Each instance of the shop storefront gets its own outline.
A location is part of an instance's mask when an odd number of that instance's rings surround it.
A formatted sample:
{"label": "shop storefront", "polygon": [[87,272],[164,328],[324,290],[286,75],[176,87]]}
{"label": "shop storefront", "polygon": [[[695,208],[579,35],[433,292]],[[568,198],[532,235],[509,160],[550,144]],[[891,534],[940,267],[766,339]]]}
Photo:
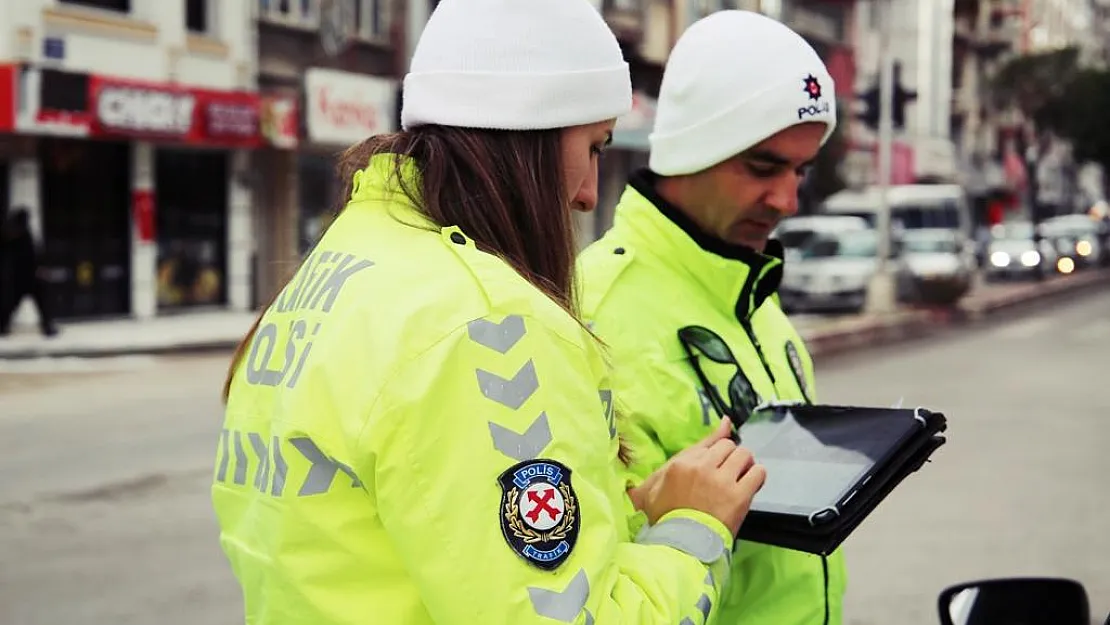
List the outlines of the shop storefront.
{"label": "shop storefront", "polygon": [[314,244],[341,206],[340,194],[344,185],[336,173],[337,157],[347,148],[373,135],[395,132],[398,86],[395,80],[322,68],[311,68],[306,71],[304,86],[304,117],[306,141],[298,157],[299,240],[302,253]]}
{"label": "shop storefront", "polygon": [[64,319],[130,315],[142,318],[166,312],[216,306],[247,309],[250,289],[250,195],[237,180],[245,176],[246,152],[260,143],[258,94],[199,89],[118,79],[113,77],[32,69],[23,82],[29,91],[21,116],[26,134],[37,135],[37,162],[29,174],[38,180],[34,211],[41,216],[44,270],[57,316]]}
{"label": "shop storefront", "polygon": [[158,207],[156,213],[157,267],[157,303],[160,310],[167,310],[226,304],[227,290],[228,154],[222,151],[158,149],[156,153],[155,170]]}
{"label": "shop storefront", "polygon": [[126,315],[130,310],[131,243],[128,204],[130,193],[130,148],[126,142],[47,138],[38,142],[41,212],[43,237],[42,263],[45,276],[49,284],[54,314],[63,319]]}
{"label": "shop storefront", "polygon": [[[155,246],[156,302],[159,311],[227,304],[229,187],[232,176],[228,148],[257,146],[259,139],[259,102],[256,94],[216,92],[163,85],[142,85],[97,77],[92,87],[96,118],[96,136],[120,136],[149,141],[153,147],[153,185],[149,190],[137,184],[130,199],[141,239]],[[142,221],[154,222],[148,229]]]}

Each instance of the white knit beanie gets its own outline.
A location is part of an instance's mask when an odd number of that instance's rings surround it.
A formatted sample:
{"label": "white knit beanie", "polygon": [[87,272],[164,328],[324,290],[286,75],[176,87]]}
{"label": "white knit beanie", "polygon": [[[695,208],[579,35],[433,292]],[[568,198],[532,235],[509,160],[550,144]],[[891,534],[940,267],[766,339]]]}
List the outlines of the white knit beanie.
{"label": "white knit beanie", "polygon": [[649,168],[659,175],[681,175],[699,172],[736,155],[787,128],[806,122],[822,122],[828,127],[821,144],[828,140],[836,125],[835,85],[820,57],[802,37],[778,21],[754,12],[728,10],[716,12],[692,24],[675,44],[665,68],[650,146]]}
{"label": "white knit beanie", "polygon": [[614,34],[588,0],[442,0],[431,16],[417,44],[403,87],[402,127],[407,130],[423,124],[506,130],[551,129],[593,123],[621,116],[631,109],[631,76]]}

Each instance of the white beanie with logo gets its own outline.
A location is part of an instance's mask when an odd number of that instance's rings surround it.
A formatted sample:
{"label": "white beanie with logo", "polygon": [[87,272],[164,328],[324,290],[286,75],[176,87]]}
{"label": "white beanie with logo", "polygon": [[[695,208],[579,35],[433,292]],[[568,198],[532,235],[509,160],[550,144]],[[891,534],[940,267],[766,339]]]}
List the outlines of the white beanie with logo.
{"label": "white beanie with logo", "polygon": [[729,10],[716,12],[692,24],[679,39],[671,53],[664,72],[650,146],[649,169],[660,175],[683,175],[701,171],[730,158],[789,127],[806,122],[821,122],[828,127],[821,144],[828,140],[837,123],[834,82],[816,51],[799,35],[780,22],[755,12]]}
{"label": "white beanie with logo", "polygon": [[614,34],[588,0],[442,0],[431,16],[417,44],[403,87],[402,126],[406,130],[426,124],[489,129],[521,130],[552,129],[598,122],[621,116],[631,109],[631,83],[629,70]]}

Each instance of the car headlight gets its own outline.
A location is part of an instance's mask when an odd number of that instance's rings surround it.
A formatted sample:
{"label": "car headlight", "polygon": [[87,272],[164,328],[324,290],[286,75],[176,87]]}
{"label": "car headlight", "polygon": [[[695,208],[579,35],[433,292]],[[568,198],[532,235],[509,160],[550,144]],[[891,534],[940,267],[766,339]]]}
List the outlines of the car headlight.
{"label": "car headlight", "polygon": [[997,251],[991,254],[990,259],[992,265],[1000,268],[1009,266],[1011,259],[1010,255],[1005,252]]}
{"label": "car headlight", "polygon": [[1034,250],[1030,250],[1023,253],[1022,254],[1020,259],[1023,266],[1028,267],[1032,267],[1037,265],[1040,263],[1041,259],[1040,253]]}
{"label": "car headlight", "polygon": [[1090,255],[1093,251],[1093,246],[1089,241],[1085,240],[1080,240],[1076,245],[1076,251],[1078,255],[1086,257]]}

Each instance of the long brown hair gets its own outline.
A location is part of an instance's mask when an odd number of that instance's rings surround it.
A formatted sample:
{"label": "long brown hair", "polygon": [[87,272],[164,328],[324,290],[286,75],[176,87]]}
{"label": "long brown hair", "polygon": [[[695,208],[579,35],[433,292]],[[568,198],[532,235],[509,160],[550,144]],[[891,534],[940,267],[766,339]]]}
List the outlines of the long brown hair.
{"label": "long brown hair", "polygon": [[[574,226],[562,176],[560,130],[518,131],[468,129],[430,125],[405,132],[371,137],[343,152],[337,170],[345,186],[340,201],[343,206],[351,196],[354,173],[366,167],[371,157],[380,154],[397,154],[395,173],[402,192],[433,222],[441,227],[457,226],[483,250],[501,257],[526,279],[577,319],[573,286],[575,254]],[[260,324],[261,313],[234,352],[222,393],[226,403],[235,371]],[[411,157],[421,175],[415,185],[400,176],[402,157]]]}

